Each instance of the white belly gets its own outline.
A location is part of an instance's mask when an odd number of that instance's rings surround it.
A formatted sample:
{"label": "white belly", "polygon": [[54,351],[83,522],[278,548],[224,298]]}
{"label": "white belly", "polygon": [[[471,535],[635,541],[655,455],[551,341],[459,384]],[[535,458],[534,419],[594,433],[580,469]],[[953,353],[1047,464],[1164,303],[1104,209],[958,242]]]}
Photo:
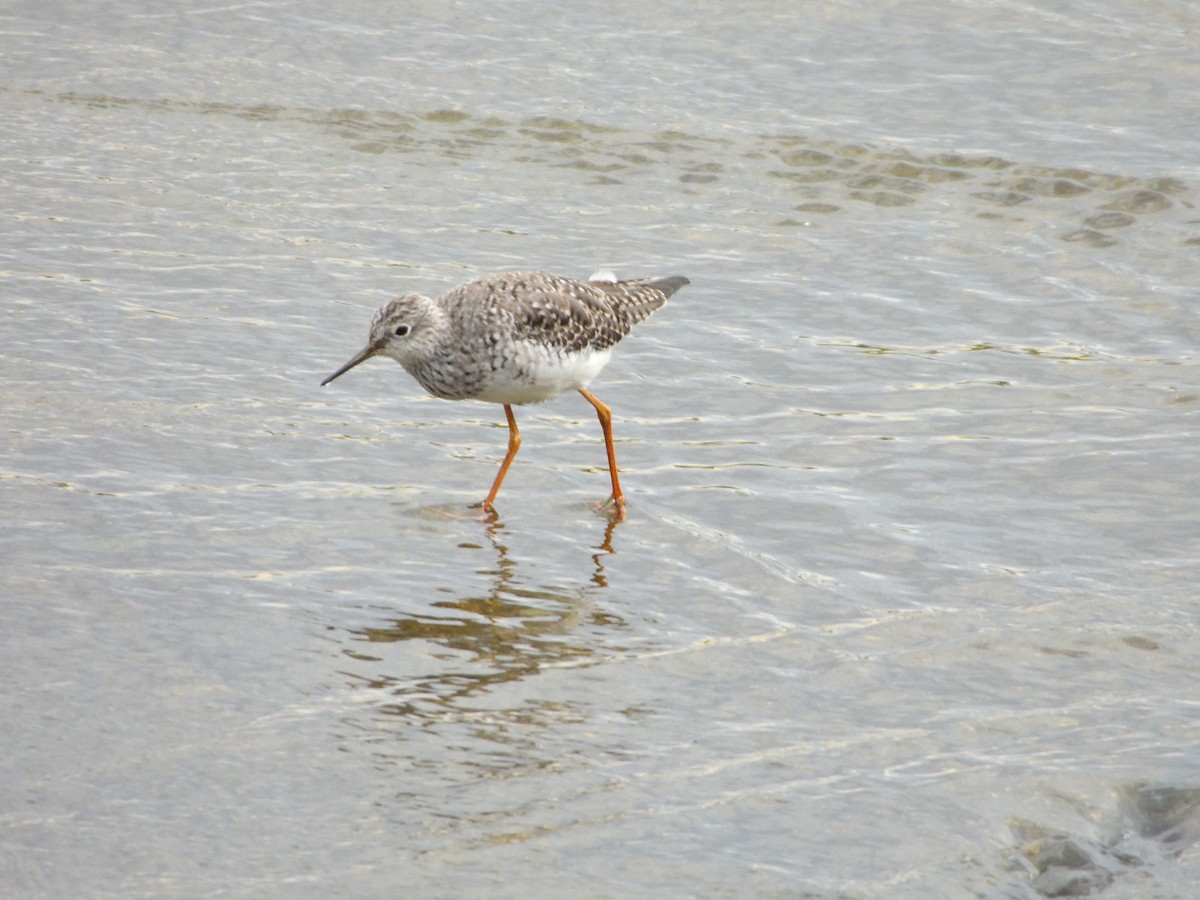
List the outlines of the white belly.
{"label": "white belly", "polygon": [[515,365],[498,367],[485,387],[473,398],[489,402],[518,405],[545,401],[565,392],[585,387],[604,367],[611,357],[611,349],[597,351],[590,348],[569,356],[550,355],[543,349],[526,345],[516,354]]}

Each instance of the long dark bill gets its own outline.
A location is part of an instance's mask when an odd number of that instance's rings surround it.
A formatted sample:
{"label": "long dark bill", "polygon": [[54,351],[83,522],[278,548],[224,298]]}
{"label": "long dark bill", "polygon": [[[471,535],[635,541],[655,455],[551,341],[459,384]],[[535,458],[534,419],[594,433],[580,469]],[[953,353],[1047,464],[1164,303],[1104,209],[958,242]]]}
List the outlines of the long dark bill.
{"label": "long dark bill", "polygon": [[351,369],[378,353],[378,348],[372,345],[368,345],[345,364],[321,382],[321,387],[326,385]]}

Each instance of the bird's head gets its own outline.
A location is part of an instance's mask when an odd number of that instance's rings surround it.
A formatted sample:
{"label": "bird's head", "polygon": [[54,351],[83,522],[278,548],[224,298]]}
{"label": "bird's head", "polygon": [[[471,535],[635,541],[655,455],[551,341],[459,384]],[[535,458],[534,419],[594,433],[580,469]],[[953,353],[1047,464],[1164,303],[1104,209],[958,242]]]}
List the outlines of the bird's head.
{"label": "bird's head", "polygon": [[324,380],[322,387],[366,360],[378,355],[387,355],[403,365],[419,353],[423,335],[427,337],[428,328],[434,309],[433,301],[428,297],[418,294],[409,294],[389,301],[376,312],[371,325],[367,345],[344,365]]}

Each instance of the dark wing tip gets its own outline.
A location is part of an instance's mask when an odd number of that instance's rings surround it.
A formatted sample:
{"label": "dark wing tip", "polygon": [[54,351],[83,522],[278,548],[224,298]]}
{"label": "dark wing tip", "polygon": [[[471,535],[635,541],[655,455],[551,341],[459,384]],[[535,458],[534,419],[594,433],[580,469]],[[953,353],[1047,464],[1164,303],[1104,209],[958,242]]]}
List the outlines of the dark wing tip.
{"label": "dark wing tip", "polygon": [[650,287],[663,293],[664,297],[670,297],[677,291],[684,286],[690,284],[690,280],[683,276],[677,275],[660,278],[656,278],[644,282],[645,286]]}

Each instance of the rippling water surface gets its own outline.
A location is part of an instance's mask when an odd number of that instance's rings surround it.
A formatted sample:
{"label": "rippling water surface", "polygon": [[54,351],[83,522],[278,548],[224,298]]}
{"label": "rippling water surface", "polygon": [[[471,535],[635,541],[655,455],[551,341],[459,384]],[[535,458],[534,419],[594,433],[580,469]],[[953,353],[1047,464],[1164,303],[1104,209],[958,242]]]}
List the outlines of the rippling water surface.
{"label": "rippling water surface", "polygon": [[[1200,254],[1194,90],[1200,15],[1187,3],[673,4],[262,4],[213,7],[146,3],[138,13],[21,3],[0,15],[4,290],[0,472],[4,755],[0,755],[0,887],[13,896],[427,896],[1191,897],[1200,875],[1196,294]],[[506,438],[499,408],[430,399],[394,364],[375,360],[323,390],[318,382],[362,345],[373,308],[402,291],[437,292],[489,270],[535,268],[583,277],[601,266],[628,276],[685,273],[693,282],[623,344],[593,390],[613,408],[630,516],[616,524],[594,509],[609,484],[595,415],[577,396],[518,411],[525,442],[490,521],[470,508],[489,487]]]}

